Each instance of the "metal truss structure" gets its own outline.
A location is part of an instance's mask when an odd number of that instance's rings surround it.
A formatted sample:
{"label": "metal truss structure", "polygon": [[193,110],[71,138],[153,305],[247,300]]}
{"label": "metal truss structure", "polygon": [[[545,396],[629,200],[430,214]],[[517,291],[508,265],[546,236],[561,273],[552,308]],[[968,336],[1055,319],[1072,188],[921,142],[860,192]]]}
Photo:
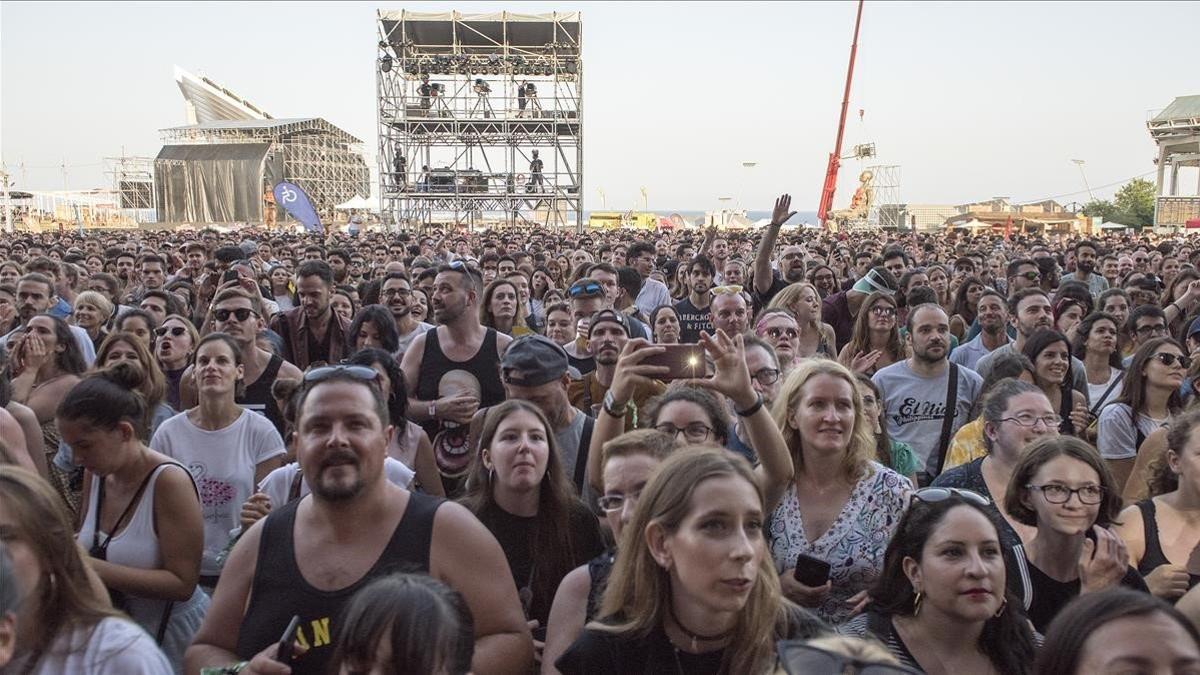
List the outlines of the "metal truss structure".
{"label": "metal truss structure", "polygon": [[868,226],[874,228],[896,229],[903,224],[902,216],[898,209],[880,208],[885,205],[894,205],[900,203],[900,192],[901,170],[899,165],[875,165],[867,168],[873,174],[874,196],[867,218]]}
{"label": "metal truss structure", "polygon": [[378,13],[379,46],[376,60],[380,210],[385,223],[409,230],[435,224],[582,227],[583,159],[581,24],[579,13],[523,14],[504,12],[481,14],[400,12]]}
{"label": "metal truss structure", "polygon": [[267,156],[282,158],[283,174],[279,179],[296,183],[307,192],[318,211],[328,213],[335,207],[357,196],[370,197],[370,172],[362,153],[362,141],[321,118],[216,121],[161,130],[164,145],[259,143],[271,144]]}
{"label": "metal truss structure", "polygon": [[106,158],[107,173],[110,177],[117,208],[123,216],[131,217],[135,222],[153,222],[156,205],[156,197],[154,187],[154,157],[135,157],[123,156],[116,158]]}

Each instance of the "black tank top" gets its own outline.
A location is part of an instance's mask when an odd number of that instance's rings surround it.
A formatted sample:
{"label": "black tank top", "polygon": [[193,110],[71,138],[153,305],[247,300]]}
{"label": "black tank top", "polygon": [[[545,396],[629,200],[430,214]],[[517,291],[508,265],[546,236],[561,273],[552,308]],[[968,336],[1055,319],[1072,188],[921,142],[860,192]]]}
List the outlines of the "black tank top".
{"label": "black tank top", "polygon": [[[499,357],[497,353],[497,332],[489,327],[479,349],[469,360],[460,362],[451,360],[442,352],[437,328],[426,332],[424,350],[416,388],[418,400],[432,401],[442,397],[444,378],[456,391],[469,390],[479,392],[480,409],[495,405],[505,400],[505,392],[500,378]],[[469,426],[434,419],[421,424],[432,442],[435,458],[447,495],[452,497],[461,493],[464,478],[469,468],[470,456],[468,445]]]}
{"label": "black tank top", "polygon": [[[1145,550],[1137,568],[1138,572],[1144,577],[1148,576],[1155,568],[1170,563],[1161,547],[1156,517],[1156,507],[1152,499],[1147,499],[1137,503],[1143,519],[1144,529]],[[1194,587],[1200,579],[1200,575],[1196,575],[1189,572],[1189,588]]]}
{"label": "black tank top", "polygon": [[237,644],[238,659],[248,660],[269,645],[278,641],[293,615],[301,616],[296,640],[311,648],[304,656],[291,662],[292,673],[325,675],[334,646],[342,609],[356,591],[374,579],[395,572],[428,573],[434,515],[444,500],[411,491],[408,504],[386,547],[372,568],[359,580],[347,587],[336,591],[321,591],[307,584],[296,563],[293,535],[297,508],[304,500],[296,500],[271,513],[263,526],[255,573],[250,592],[250,601],[242,622]]}
{"label": "black tank top", "polygon": [[245,387],[243,395],[236,399],[237,403],[247,409],[265,416],[275,427],[282,437],[285,433],[283,416],[271,391],[283,361],[282,357],[278,355],[272,355],[269,362],[264,370],[255,382]]}

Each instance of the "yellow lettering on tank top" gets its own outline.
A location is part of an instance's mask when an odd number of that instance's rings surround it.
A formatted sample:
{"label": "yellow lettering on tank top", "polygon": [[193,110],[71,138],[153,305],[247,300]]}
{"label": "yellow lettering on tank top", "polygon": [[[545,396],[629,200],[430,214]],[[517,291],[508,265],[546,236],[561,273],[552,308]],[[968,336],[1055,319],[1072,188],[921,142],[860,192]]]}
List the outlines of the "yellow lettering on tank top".
{"label": "yellow lettering on tank top", "polygon": [[295,641],[303,648],[307,649],[309,646],[307,639],[305,637],[304,631],[302,626],[298,625],[295,636]]}
{"label": "yellow lettering on tank top", "polygon": [[329,626],[329,617],[325,617],[310,622],[313,633],[313,647],[319,647],[330,644],[331,640]]}

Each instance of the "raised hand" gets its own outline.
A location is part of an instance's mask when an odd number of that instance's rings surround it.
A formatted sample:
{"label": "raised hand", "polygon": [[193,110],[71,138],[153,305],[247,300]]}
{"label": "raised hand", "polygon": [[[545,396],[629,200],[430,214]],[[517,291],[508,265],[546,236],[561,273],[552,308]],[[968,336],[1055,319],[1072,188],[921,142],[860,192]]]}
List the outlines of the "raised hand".
{"label": "raised hand", "polygon": [[770,223],[774,226],[780,226],[784,224],[798,212],[790,211],[791,199],[790,194],[782,194],[776,201],[773,211]]}

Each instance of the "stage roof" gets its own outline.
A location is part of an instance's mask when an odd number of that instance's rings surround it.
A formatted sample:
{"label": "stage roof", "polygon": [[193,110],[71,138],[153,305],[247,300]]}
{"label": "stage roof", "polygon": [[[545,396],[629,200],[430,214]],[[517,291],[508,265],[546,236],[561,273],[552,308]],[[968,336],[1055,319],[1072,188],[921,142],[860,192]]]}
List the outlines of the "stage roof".
{"label": "stage roof", "polygon": [[271,119],[270,115],[226,88],[206,77],[193,75],[176,65],[174,75],[177,83],[189,107],[189,120],[199,124],[224,120],[254,120]]}
{"label": "stage roof", "polygon": [[1175,97],[1174,101],[1151,120],[1153,122],[1161,122],[1173,120],[1185,119],[1200,118],[1200,95]]}
{"label": "stage roof", "polygon": [[167,134],[185,132],[202,132],[210,131],[216,133],[227,132],[264,130],[283,137],[293,134],[308,133],[315,131],[329,133],[344,143],[361,144],[361,140],[321,118],[288,118],[286,119],[251,120],[221,120],[201,124],[180,126],[161,129],[160,132]]}
{"label": "stage roof", "polygon": [[450,52],[455,46],[482,53],[506,45],[519,48],[540,47],[553,43],[559,45],[559,52],[578,47],[580,34],[580,12],[559,12],[540,14],[501,12],[468,14],[459,12],[418,12],[400,10],[379,12],[379,18],[389,42],[398,47],[407,38],[415,49],[424,52]]}

